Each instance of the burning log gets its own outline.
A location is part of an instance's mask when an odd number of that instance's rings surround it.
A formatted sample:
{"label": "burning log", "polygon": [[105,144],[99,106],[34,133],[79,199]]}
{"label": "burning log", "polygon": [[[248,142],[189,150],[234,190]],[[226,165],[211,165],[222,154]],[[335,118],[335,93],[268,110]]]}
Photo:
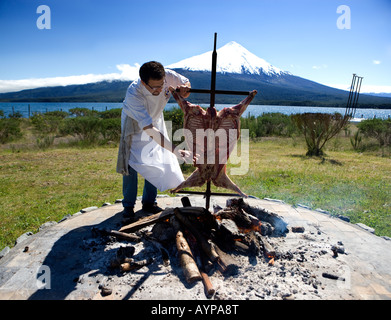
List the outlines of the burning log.
{"label": "burning log", "polygon": [[110,265],[111,268],[120,268],[122,264],[127,263],[132,263],[135,261],[132,259],[132,255],[133,257],[135,251],[135,247],[131,246],[122,246],[117,250],[115,258],[111,260]]}
{"label": "burning log", "polygon": [[154,262],[154,260],[153,258],[149,258],[144,260],[138,261],[133,261],[133,259],[125,259],[125,262],[120,265],[120,268],[121,272],[126,272],[130,271],[137,270]]}
{"label": "burning log", "polygon": [[132,234],[130,234],[114,230],[107,229],[103,229],[93,228],[93,233],[96,233],[102,236],[113,236],[122,240],[126,240],[132,242],[137,242],[141,241],[141,238],[139,236]]}
{"label": "burning log", "polygon": [[187,282],[192,283],[196,281],[201,280],[201,275],[198,268],[196,263],[192,252],[184,236],[180,226],[177,221],[173,221],[174,227],[177,231],[176,236],[176,246],[179,254],[179,258],[181,266]]}
{"label": "burning log", "polygon": [[237,207],[242,209],[248,214],[255,217],[263,222],[269,223],[273,228],[273,234],[275,235],[280,234],[284,234],[287,230],[287,223],[280,217],[276,214],[261,208],[251,206],[242,199],[244,198],[236,198],[227,200],[227,207]]}
{"label": "burning log", "polygon": [[[204,236],[197,230],[191,222],[182,212],[182,208],[176,208],[174,211],[176,216],[181,223],[194,235],[201,247],[204,252],[209,258],[213,262],[217,263],[220,268],[221,272],[227,275],[232,274],[237,271],[237,265],[233,259],[226,254],[224,254],[222,250],[218,248],[216,244],[213,243],[210,239],[206,240]],[[220,254],[217,252],[219,250]]]}
{"label": "burning log", "polygon": [[190,230],[196,238],[202,249],[211,260],[213,262],[215,262],[219,257],[215,250],[213,245],[211,241],[207,241],[196,228],[194,228],[192,224],[187,217],[183,214],[183,209],[185,208],[175,208],[174,212],[176,217],[184,226]]}
{"label": "burning log", "polygon": [[268,258],[274,258],[276,255],[276,253],[274,249],[271,245],[266,239],[265,237],[260,236],[263,244],[263,250],[265,254]]}
{"label": "burning log", "polygon": [[194,236],[191,232],[187,230],[186,233],[186,237],[193,253],[194,253],[194,257],[201,275],[205,290],[207,296],[210,297],[215,293],[215,289],[214,289],[209,277],[205,271],[205,268],[201,254],[202,255],[198,247],[196,238]]}
{"label": "burning log", "polygon": [[[148,216],[130,224],[124,226],[118,231],[122,232],[129,233],[140,229],[153,224],[157,222],[165,220],[169,218],[174,215],[174,208],[167,208],[159,213],[152,215]],[[183,212],[187,214],[202,215],[208,211],[204,208],[200,207],[189,207],[185,208],[182,208]]]}

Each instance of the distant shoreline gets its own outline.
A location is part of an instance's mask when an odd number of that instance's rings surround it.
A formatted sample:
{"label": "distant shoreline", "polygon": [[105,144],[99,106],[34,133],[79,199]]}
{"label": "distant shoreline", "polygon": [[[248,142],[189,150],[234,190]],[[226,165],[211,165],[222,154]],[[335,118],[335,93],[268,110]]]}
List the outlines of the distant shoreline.
{"label": "distant shoreline", "polygon": [[[78,107],[98,111],[103,111],[118,108],[122,108],[122,102],[116,102],[109,103],[101,102],[97,103],[91,102],[73,102],[65,103],[45,102],[41,103],[35,102],[25,102],[21,103],[9,102],[0,102],[0,110],[3,110],[4,116],[7,117],[14,112],[20,112],[25,119],[37,112],[40,113],[44,113],[50,111],[64,111],[69,112],[70,109]],[[244,113],[242,117],[246,117],[249,115],[257,117],[263,113],[282,113],[288,115],[298,113],[312,112],[329,113],[339,112],[344,115],[345,107],[294,106],[279,105],[250,105]],[[391,117],[391,109],[367,108],[358,107],[353,122],[358,122],[364,119],[380,118],[385,119]],[[175,103],[167,103],[166,110],[180,107]],[[230,104],[216,104],[216,108],[219,110],[227,106],[233,106]],[[208,107],[208,104],[199,104],[203,107]]]}

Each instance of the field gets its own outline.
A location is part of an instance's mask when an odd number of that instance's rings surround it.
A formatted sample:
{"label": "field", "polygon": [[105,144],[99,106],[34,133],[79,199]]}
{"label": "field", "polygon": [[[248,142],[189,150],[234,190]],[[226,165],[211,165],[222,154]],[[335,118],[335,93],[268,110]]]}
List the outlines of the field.
{"label": "field", "polygon": [[[349,138],[342,133],[327,144],[325,157],[307,157],[305,144],[303,138],[297,136],[289,137],[266,137],[250,141],[249,168],[245,175],[230,175],[230,169],[238,165],[228,164],[227,173],[241,188],[245,193],[261,198],[267,197],[282,200],[291,205],[303,204],[315,209],[319,208],[336,215],[344,215],[350,217],[352,223],[360,222],[374,228],[377,235],[391,236],[391,163],[389,155],[384,155],[384,149],[362,152],[353,151]],[[110,143],[92,146],[55,144],[44,151],[23,141],[3,144],[0,151],[0,250],[6,246],[12,247],[16,238],[27,231],[37,232],[39,226],[48,221],[58,221],[68,214],[73,214],[86,207],[93,206],[100,206],[105,202],[113,203],[117,199],[122,199],[122,177],[115,172],[118,145]],[[184,172],[185,177],[192,172],[192,168],[187,167]],[[140,196],[144,181],[140,178],[139,191]],[[222,193],[227,190],[216,189]]]}

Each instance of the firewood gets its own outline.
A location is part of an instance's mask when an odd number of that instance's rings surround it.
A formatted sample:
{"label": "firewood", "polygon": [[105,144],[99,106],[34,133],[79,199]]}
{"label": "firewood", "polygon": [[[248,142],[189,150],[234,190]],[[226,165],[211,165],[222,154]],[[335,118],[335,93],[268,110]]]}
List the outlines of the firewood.
{"label": "firewood", "polygon": [[191,250],[186,240],[183,235],[182,231],[178,230],[176,237],[176,245],[178,250],[180,262],[183,272],[188,283],[192,283],[195,281],[201,280],[202,278],[198,268],[193,257]]}
{"label": "firewood", "polygon": [[144,234],[143,237],[144,238],[148,241],[150,241],[161,253],[164,266],[168,266],[170,264],[169,261],[169,255],[168,251],[162,243],[150,235],[146,234]]}
{"label": "firewood", "polygon": [[219,266],[221,269],[221,271],[225,276],[230,275],[234,275],[238,273],[238,269],[239,269],[237,262],[235,261],[233,257],[223,251],[216,245],[215,244],[215,249],[219,257],[217,262]]}
{"label": "firewood", "polygon": [[241,198],[234,199],[227,199],[227,207],[238,207],[242,209],[247,213],[258,218],[259,220],[268,222],[273,226],[275,233],[280,234],[284,234],[287,230],[287,222],[285,222],[283,218],[274,213],[262,208],[256,207],[251,206]]}
{"label": "firewood", "polygon": [[271,244],[267,241],[265,237],[261,236],[259,237],[261,238],[263,245],[263,250],[266,256],[270,258],[275,257],[276,255],[276,253],[274,249]]}
{"label": "firewood", "polygon": [[107,229],[103,229],[95,228],[95,226],[92,230],[93,233],[102,236],[112,236],[122,240],[126,240],[130,242],[137,242],[141,241],[141,238],[139,236],[132,234],[130,234],[114,230]]}
{"label": "firewood", "polygon": [[[148,216],[130,224],[124,226],[118,231],[128,233],[138,230],[155,223],[169,218],[174,215],[174,208],[167,208],[164,210],[156,214]],[[202,215],[206,213],[206,209],[202,207],[187,207],[182,209],[185,214],[197,215]]]}
{"label": "firewood", "polygon": [[188,228],[196,238],[198,242],[202,249],[205,253],[211,260],[213,262],[215,262],[218,258],[218,254],[217,254],[211,241],[207,241],[196,228],[194,228],[192,224],[187,217],[183,214],[182,213],[184,208],[176,208],[174,211],[175,215],[181,223],[183,223],[186,228]]}
{"label": "firewood", "polygon": [[245,244],[239,241],[234,241],[234,244],[235,248],[246,253],[248,253],[250,248]]}
{"label": "firewood", "polygon": [[125,262],[120,265],[120,267],[121,272],[124,272],[136,270],[148,265],[154,262],[154,260],[153,258],[149,258],[144,260],[138,261],[131,261],[127,259],[124,260],[128,262]]}
{"label": "firewood", "polygon": [[205,290],[207,296],[210,297],[215,293],[215,289],[214,289],[209,277],[205,271],[205,267],[202,258],[201,253],[198,247],[196,238],[195,237],[188,229],[186,232],[186,237],[188,240],[188,242],[192,251],[194,255],[195,260],[200,272],[204,286]]}
{"label": "firewood", "polygon": [[129,233],[140,229],[150,225],[168,218],[174,214],[172,208],[168,208],[161,212],[148,216],[130,224],[124,226],[118,231],[122,232]]}

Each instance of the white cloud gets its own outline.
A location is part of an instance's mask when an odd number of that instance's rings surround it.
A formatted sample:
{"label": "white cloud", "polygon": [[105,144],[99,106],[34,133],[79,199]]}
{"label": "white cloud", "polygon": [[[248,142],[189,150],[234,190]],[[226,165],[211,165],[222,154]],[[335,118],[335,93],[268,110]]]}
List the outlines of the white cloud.
{"label": "white cloud", "polygon": [[20,91],[20,90],[31,89],[42,87],[61,86],[92,83],[102,81],[109,81],[118,80],[131,81],[137,79],[140,66],[137,62],[134,66],[123,64],[117,65],[116,68],[120,71],[119,73],[101,74],[91,74],[72,76],[45,78],[34,78],[18,80],[0,80],[0,93]]}
{"label": "white cloud", "polygon": [[312,69],[318,70],[321,69],[326,69],[328,66],[324,64],[323,65],[317,66],[318,65],[312,66]]}
{"label": "white cloud", "polygon": [[377,60],[373,60],[373,64],[377,65],[381,64],[381,61]]}
{"label": "white cloud", "polygon": [[[361,87],[360,93],[391,93],[391,86],[386,86],[388,85],[383,86],[379,85],[364,85],[364,83]],[[341,84],[324,84],[331,87],[348,91],[350,90],[351,85]]]}

